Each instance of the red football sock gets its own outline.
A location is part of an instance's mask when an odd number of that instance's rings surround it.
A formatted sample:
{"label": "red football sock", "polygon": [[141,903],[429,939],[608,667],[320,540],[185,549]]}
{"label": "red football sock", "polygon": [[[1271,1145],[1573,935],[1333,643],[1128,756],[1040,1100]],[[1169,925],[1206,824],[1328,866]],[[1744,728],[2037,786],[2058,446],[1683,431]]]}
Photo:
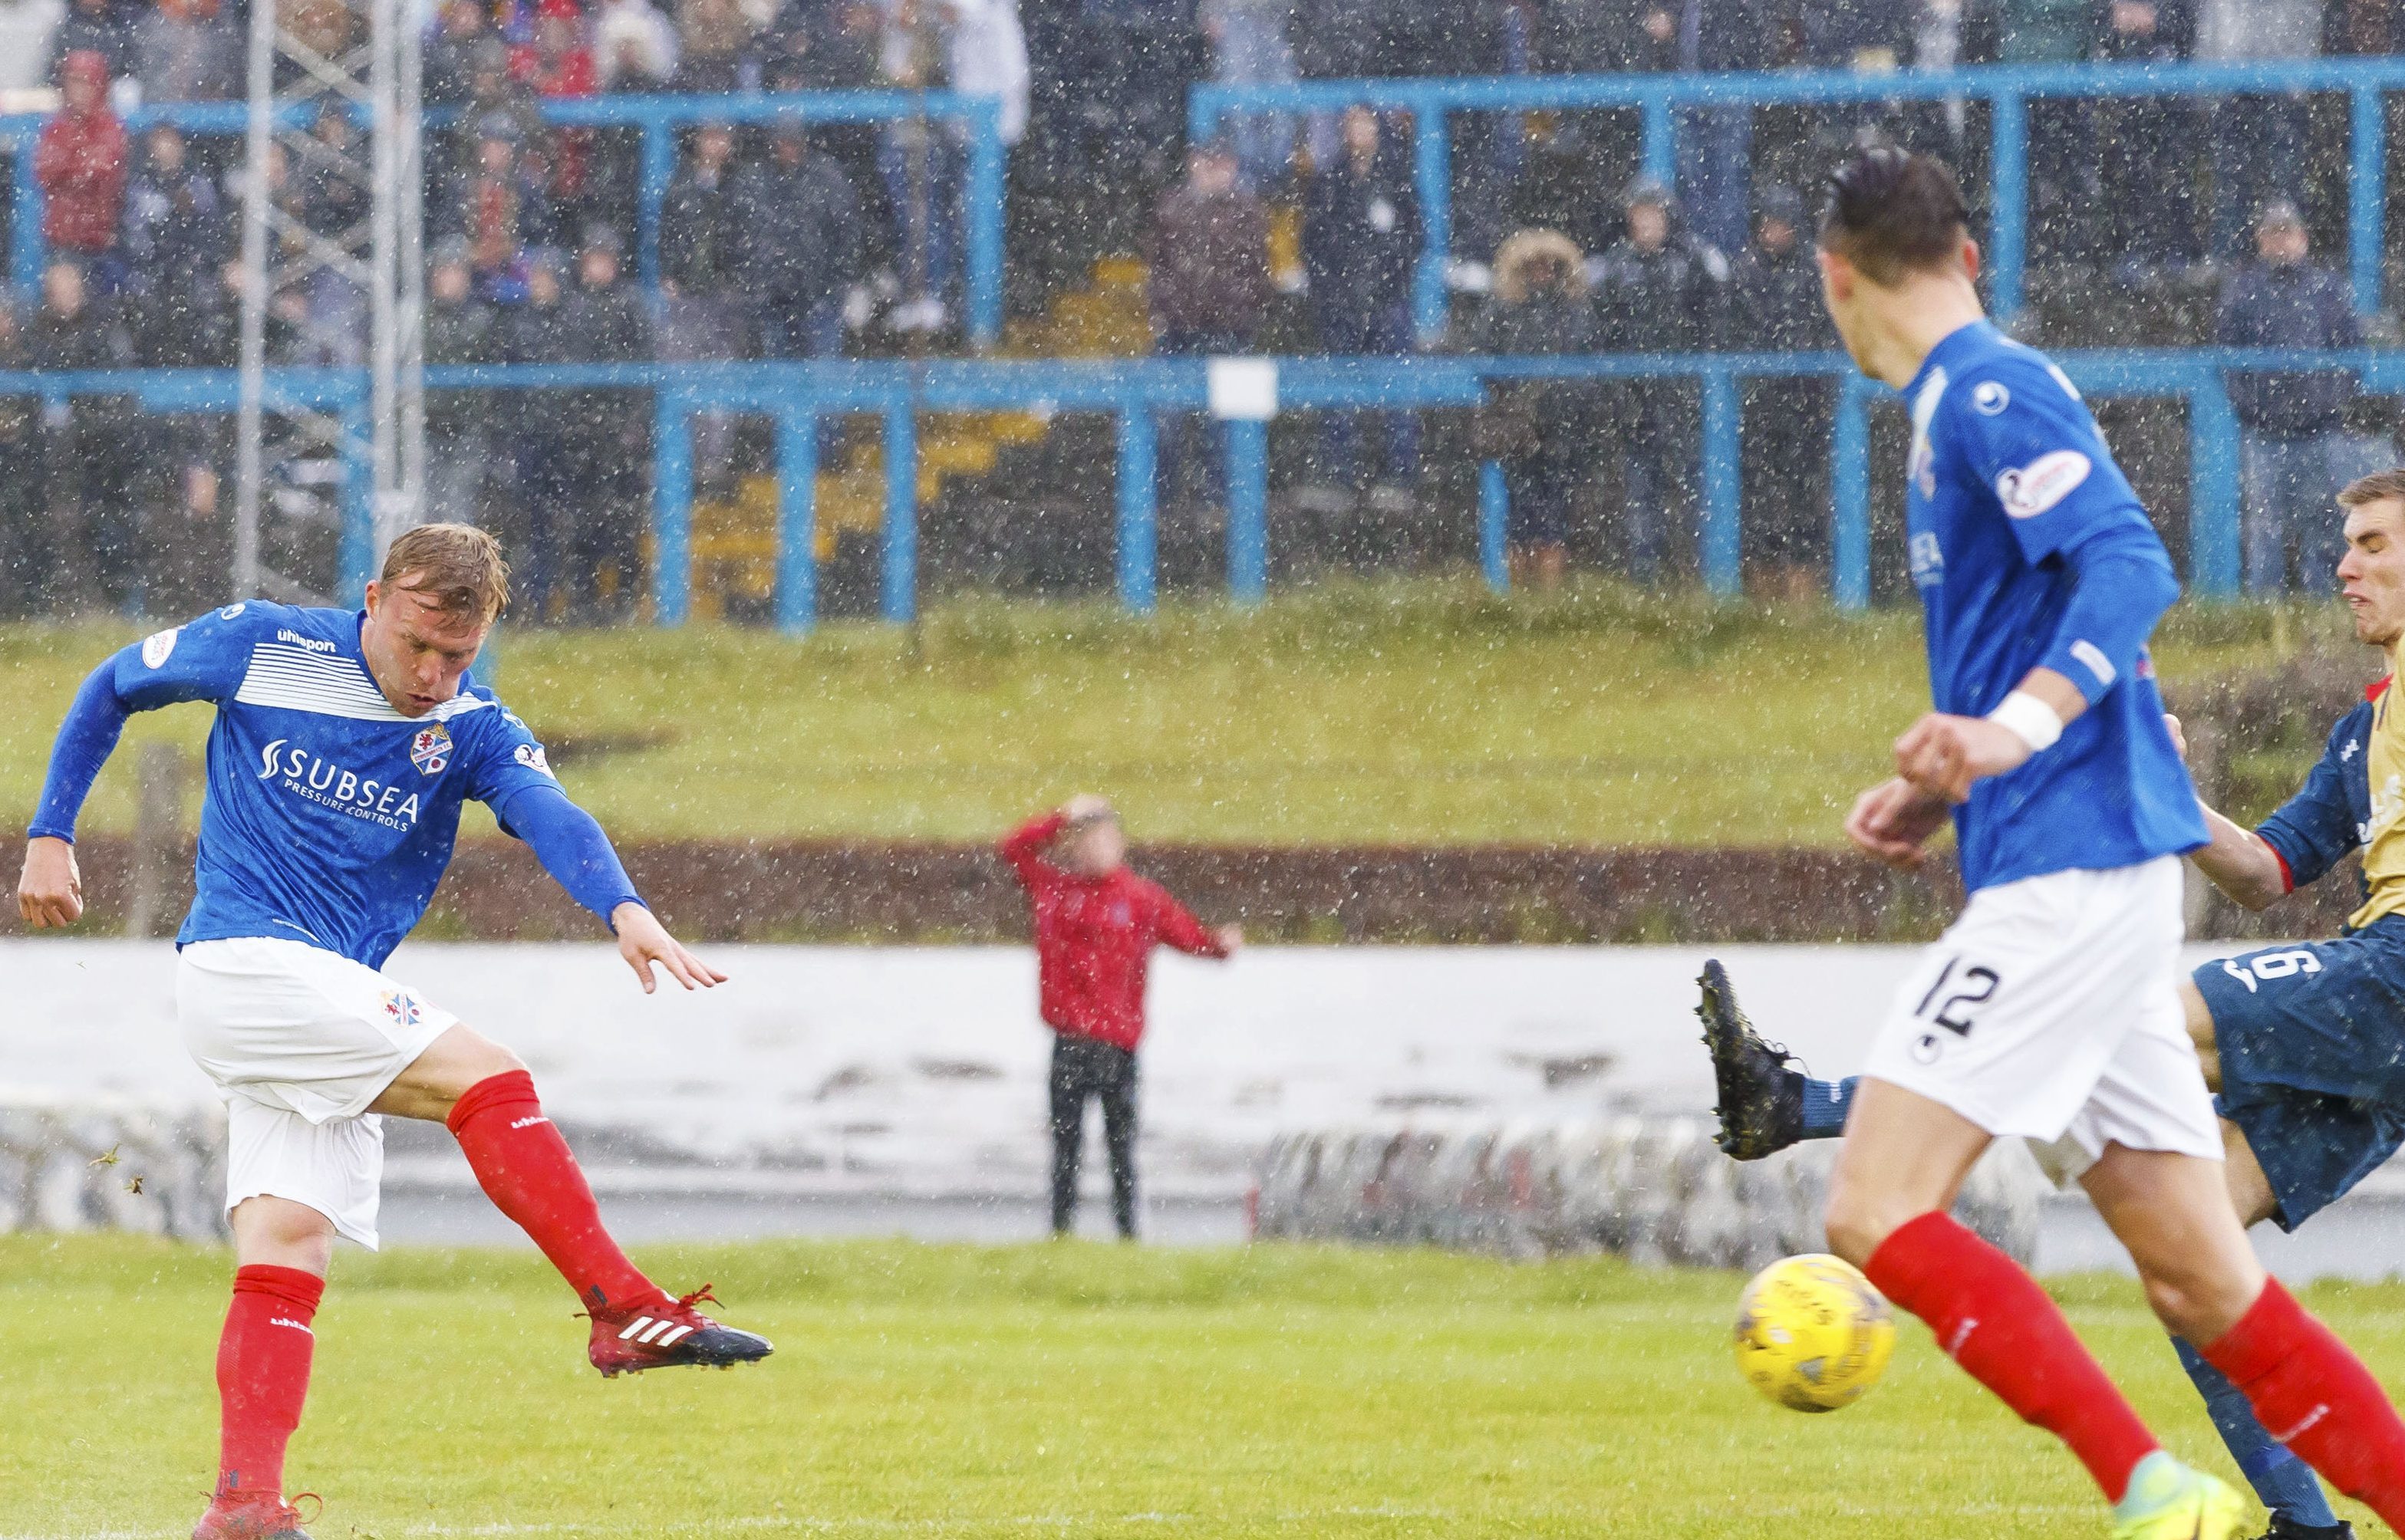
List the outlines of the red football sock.
{"label": "red football sock", "polygon": [[218,1491],[265,1491],[280,1495],[287,1446],[302,1417],[315,1345],[311,1323],[324,1291],[324,1281],[303,1270],[270,1265],[248,1265],[238,1268],[216,1362],[221,1402],[221,1454]]}
{"label": "red football sock", "polygon": [[446,1121],[485,1192],[499,1210],[527,1233],[590,1309],[656,1304],[668,1296],[637,1269],[605,1229],[590,1188],[561,1134],[542,1112],[529,1073],[518,1070],[486,1078],[462,1094]]}
{"label": "red football sock", "polygon": [[2267,1430],[2340,1490],[2371,1507],[2391,1529],[2405,1534],[2405,1425],[2370,1372],[2337,1337],[2299,1306],[2276,1280],[2271,1280],[2243,1318],[2201,1353],[2244,1393]]}
{"label": "red football sock", "polygon": [[1870,1257],[1865,1274],[1889,1298],[1924,1320],[1948,1355],[2026,1421],[2058,1435],[2080,1459],[2110,1502],[2120,1502],[2134,1466],[2159,1445],[2072,1331],[2055,1304],[2018,1264],[1942,1212],[1930,1212],[1894,1230]]}

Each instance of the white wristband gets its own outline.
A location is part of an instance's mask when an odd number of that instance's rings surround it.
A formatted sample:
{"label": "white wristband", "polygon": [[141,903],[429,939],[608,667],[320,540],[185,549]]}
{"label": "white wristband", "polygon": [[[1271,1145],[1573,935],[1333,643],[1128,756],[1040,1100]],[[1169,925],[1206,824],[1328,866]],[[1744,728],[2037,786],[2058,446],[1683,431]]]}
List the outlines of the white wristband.
{"label": "white wristband", "polygon": [[2064,724],[2054,708],[2036,695],[2016,689],[1986,719],[2011,731],[2028,746],[2032,754],[2044,752],[2060,739]]}

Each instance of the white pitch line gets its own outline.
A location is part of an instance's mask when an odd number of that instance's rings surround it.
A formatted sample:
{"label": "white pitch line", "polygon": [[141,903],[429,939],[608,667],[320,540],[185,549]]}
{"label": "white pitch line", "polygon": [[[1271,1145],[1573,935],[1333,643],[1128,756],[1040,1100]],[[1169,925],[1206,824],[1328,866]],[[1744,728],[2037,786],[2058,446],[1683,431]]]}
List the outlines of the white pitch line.
{"label": "white pitch line", "polygon": [[[1069,1531],[1127,1524],[1189,1525],[1202,1521],[1199,1515],[1146,1511],[1113,1515],[1022,1515],[979,1518],[962,1516],[919,1519],[837,1519],[803,1515],[752,1515],[695,1521],[674,1526],[675,1530],[703,1533],[788,1531],[820,1533],[944,1533],[1002,1529],[1057,1529]],[[648,1520],[609,1523],[563,1523],[450,1525],[419,1523],[399,1528],[382,1527],[377,1533],[399,1536],[459,1537],[559,1536],[657,1533],[660,1526]],[[1441,1519],[1453,1517],[1444,1510],[1349,1505],[1279,1512],[1267,1518],[1281,1525],[1316,1519],[1345,1518]],[[181,1529],[0,1533],[0,1540],[181,1540]]]}

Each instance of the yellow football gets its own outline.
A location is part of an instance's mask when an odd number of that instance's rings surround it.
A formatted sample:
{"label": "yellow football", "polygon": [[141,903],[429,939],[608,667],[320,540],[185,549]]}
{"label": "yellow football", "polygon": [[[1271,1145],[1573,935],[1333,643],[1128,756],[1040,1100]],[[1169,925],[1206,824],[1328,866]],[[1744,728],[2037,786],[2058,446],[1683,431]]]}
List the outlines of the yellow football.
{"label": "yellow football", "polygon": [[1735,1334],[1735,1354],[1741,1373],[1766,1397],[1798,1411],[1822,1412],[1851,1405],[1876,1383],[1889,1361],[1895,1337],[1891,1305],[1860,1271],[1835,1255],[1812,1254],[1788,1257],[1765,1268],[1751,1281],[1740,1298]]}

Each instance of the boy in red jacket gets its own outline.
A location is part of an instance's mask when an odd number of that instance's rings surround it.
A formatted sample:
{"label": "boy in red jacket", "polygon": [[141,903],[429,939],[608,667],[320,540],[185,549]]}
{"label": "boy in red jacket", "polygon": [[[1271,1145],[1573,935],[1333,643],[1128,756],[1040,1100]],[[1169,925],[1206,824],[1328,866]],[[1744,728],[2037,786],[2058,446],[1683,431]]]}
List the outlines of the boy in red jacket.
{"label": "boy in red jacket", "polygon": [[1160,943],[1196,956],[1226,959],[1241,945],[1241,929],[1233,924],[1208,930],[1161,888],[1125,867],[1126,841],[1112,805],[1099,795],[1082,794],[1015,830],[999,847],[1029,895],[1039,965],[1041,1015],[1057,1035],[1049,1082],[1050,1126],[1053,1139],[1052,1225],[1055,1235],[1069,1233],[1074,1218],[1086,1100],[1094,1096],[1102,1101],[1117,1226],[1121,1239],[1133,1239],[1136,1053],[1145,1027],[1145,992],[1150,952]]}

